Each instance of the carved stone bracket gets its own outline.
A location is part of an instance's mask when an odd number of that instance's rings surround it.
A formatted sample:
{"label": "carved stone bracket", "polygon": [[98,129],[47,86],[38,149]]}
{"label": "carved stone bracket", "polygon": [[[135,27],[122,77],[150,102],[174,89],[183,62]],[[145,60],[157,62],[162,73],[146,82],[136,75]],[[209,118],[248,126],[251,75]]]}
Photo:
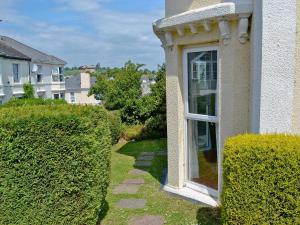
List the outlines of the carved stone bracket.
{"label": "carved stone bracket", "polygon": [[223,41],[224,45],[228,45],[230,41],[231,37],[229,23],[227,20],[219,20],[219,28],[221,37]]}
{"label": "carved stone bracket", "polygon": [[250,14],[241,14],[239,17],[238,31],[239,39],[240,43],[245,44],[247,41],[249,37],[248,32],[249,22],[249,18]]}

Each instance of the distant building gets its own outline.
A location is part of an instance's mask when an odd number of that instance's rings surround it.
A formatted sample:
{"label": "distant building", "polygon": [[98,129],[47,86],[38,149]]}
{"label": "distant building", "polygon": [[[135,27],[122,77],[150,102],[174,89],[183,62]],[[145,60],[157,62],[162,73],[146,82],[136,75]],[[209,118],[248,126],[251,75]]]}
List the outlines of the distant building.
{"label": "distant building", "polygon": [[79,68],[82,72],[91,73],[95,72],[96,70],[96,66],[92,65],[83,65],[85,66],[80,66]]}
{"label": "distant building", "polygon": [[147,75],[143,75],[141,78],[141,79],[142,95],[145,96],[145,95],[149,95],[151,92],[151,85],[155,84],[156,82],[153,78],[149,78],[151,77]]}
{"label": "distant building", "polygon": [[69,77],[66,77],[66,90],[65,99],[68,103],[73,104],[81,104],[98,105],[102,102],[100,101],[95,99],[94,95],[90,96],[88,96],[90,89],[96,82],[96,77],[91,77],[89,73],[82,72],[78,75],[73,76]]}
{"label": "distant building", "polygon": [[23,85],[30,82],[34,88],[36,97],[45,98],[64,99],[65,91],[65,86],[63,70],[66,62],[54,56],[49,55],[26,45],[6,36],[0,36],[0,102],[1,104],[13,97],[22,97],[24,94]]}

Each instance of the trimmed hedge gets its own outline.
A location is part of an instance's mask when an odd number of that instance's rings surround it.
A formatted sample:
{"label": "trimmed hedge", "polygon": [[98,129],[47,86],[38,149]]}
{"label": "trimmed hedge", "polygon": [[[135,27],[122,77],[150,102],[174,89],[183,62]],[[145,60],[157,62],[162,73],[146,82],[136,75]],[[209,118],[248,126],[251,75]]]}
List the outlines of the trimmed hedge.
{"label": "trimmed hedge", "polygon": [[39,105],[56,105],[67,104],[65,100],[59,99],[44,99],[36,98],[20,99],[12,98],[12,99],[0,107],[11,107],[22,106]]}
{"label": "trimmed hedge", "polygon": [[100,107],[63,105],[53,106],[29,106],[6,108],[0,109],[0,217],[0,224],[83,224],[96,224],[99,216],[103,211],[109,181],[110,165],[110,154],[111,140],[108,122],[107,112]]}
{"label": "trimmed hedge", "polygon": [[231,138],[227,141],[225,148],[223,168],[224,184],[222,198],[222,217],[224,224],[256,224],[291,225],[300,224],[300,137],[280,135],[244,135]]}
{"label": "trimmed hedge", "polygon": [[111,132],[112,144],[117,144],[121,136],[122,132],[122,123],[120,113],[119,111],[108,111],[109,123],[110,130]]}

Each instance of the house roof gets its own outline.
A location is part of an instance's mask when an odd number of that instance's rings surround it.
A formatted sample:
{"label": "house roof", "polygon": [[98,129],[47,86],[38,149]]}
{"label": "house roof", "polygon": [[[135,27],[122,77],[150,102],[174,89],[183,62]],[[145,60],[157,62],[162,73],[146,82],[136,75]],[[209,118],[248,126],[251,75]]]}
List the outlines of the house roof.
{"label": "house roof", "polygon": [[31,59],[25,55],[13,48],[5,44],[0,42],[0,56],[4,57],[5,58],[16,59],[30,61]]}
{"label": "house roof", "polygon": [[[66,90],[80,90],[81,88],[81,78],[80,74],[78,75],[67,77],[66,76],[65,83]],[[95,78],[97,77],[90,77],[90,82],[91,86],[95,84],[97,79]]]}
{"label": "house roof", "polygon": [[5,36],[0,36],[0,43],[2,43],[15,49],[23,54],[29,58],[30,58],[32,62],[37,63],[44,63],[58,65],[63,65],[67,64],[65,61],[54,56],[44,53],[29,46],[15,40],[9,37]]}

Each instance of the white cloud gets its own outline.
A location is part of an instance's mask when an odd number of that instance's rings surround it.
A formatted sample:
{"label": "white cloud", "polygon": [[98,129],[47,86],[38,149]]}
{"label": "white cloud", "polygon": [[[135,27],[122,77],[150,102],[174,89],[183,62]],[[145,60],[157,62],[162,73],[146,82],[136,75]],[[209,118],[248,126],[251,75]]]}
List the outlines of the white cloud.
{"label": "white cloud", "polygon": [[[159,47],[160,43],[153,33],[151,26],[152,21],[162,16],[162,10],[158,11],[157,10],[145,12],[123,12],[106,8],[103,3],[114,0],[56,0],[60,7],[55,10],[59,10],[63,13],[75,12],[84,18],[92,30],[88,30],[80,24],[73,26],[64,26],[60,24],[50,24],[42,19],[38,22],[20,12],[16,11],[13,6],[20,0],[12,0],[9,4],[0,2],[0,15],[9,24],[22,27],[22,30],[6,28],[1,29],[1,22],[0,25],[0,32],[14,37],[32,46],[55,55],[63,58],[68,61],[70,65],[92,64],[99,62],[105,66],[121,66],[126,61],[131,59],[137,62],[147,64],[148,67],[155,68],[157,64],[163,62],[163,50]],[[4,10],[7,13],[3,14]]]}

